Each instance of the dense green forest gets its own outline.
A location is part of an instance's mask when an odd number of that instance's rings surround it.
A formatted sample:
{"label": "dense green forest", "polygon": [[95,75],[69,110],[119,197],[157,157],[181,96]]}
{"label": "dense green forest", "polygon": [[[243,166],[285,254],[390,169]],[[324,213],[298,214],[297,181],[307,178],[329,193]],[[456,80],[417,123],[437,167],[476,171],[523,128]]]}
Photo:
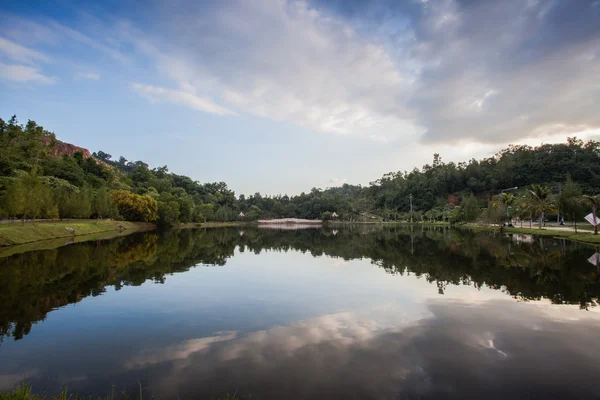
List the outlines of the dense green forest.
{"label": "dense green forest", "polygon": [[266,196],[259,193],[250,196],[236,195],[224,182],[200,183],[186,176],[171,173],[166,166],[152,168],[142,161],[129,161],[124,157],[115,158],[103,151],[94,152],[91,158],[81,151],[54,157],[53,151],[59,143],[55,135],[30,120],[23,126],[14,115],[7,121],[0,119],[0,217],[24,219],[39,218],[110,218],[155,222],[167,226],[175,223],[246,220],[289,217],[315,219],[329,219],[334,211],[343,220],[398,220],[459,222],[480,220],[495,223],[517,218],[528,220],[560,215],[567,220],[580,219],[596,205],[600,191],[600,142],[569,138],[564,144],[545,144],[537,147],[523,146],[510,146],[490,158],[457,163],[443,162],[439,154],[433,154],[433,163],[411,171],[389,173],[365,186],[346,184],[340,187],[323,189],[313,188],[310,192],[292,196],[284,195]]}

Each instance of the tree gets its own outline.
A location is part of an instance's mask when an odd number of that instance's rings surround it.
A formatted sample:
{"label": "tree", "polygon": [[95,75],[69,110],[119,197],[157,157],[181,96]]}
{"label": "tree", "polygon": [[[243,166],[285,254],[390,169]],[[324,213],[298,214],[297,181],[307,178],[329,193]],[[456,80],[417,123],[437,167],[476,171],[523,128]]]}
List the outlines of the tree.
{"label": "tree", "polygon": [[9,217],[15,218],[21,215],[24,211],[25,195],[23,186],[20,180],[15,179],[8,185],[4,200],[4,206],[7,212]]}
{"label": "tree", "polygon": [[481,216],[483,217],[487,224],[496,224],[501,225],[505,219],[505,213],[502,209],[495,206],[493,202],[488,202],[487,208],[482,212]]}
{"label": "tree", "polygon": [[90,217],[92,210],[92,204],[93,200],[91,190],[88,186],[84,188],[80,189],[79,193],[75,197],[76,204],[75,209],[75,213],[74,217],[81,218],[85,219]]}
{"label": "tree", "polygon": [[516,202],[516,198],[513,194],[504,192],[496,196],[495,195],[493,206],[498,207],[501,203],[505,210],[505,216],[508,223],[511,223],[512,218],[510,216],[510,210]]}
{"label": "tree", "polygon": [[258,206],[254,205],[249,208],[249,210],[245,213],[245,217],[244,219],[251,221],[253,221],[258,220],[261,216],[261,210]]}
{"label": "tree", "polygon": [[235,219],[235,215],[233,211],[230,207],[226,206],[221,206],[215,213],[215,219],[218,221],[230,221]]}
{"label": "tree", "polygon": [[580,201],[583,203],[590,205],[592,209],[593,219],[595,223],[594,228],[594,235],[598,235],[598,222],[597,211],[598,204],[600,204],[600,194],[598,195],[593,195],[595,196],[588,195],[584,195],[582,196]]}
{"label": "tree", "polygon": [[93,214],[100,219],[108,217],[112,214],[112,205],[111,203],[108,189],[106,187],[102,187],[95,192],[93,200],[92,209]]}
{"label": "tree", "polygon": [[477,199],[471,194],[464,199],[462,204],[460,205],[463,210],[464,220],[468,222],[472,222],[476,220],[479,216],[481,212]]}
{"label": "tree", "polygon": [[178,202],[174,200],[169,201],[158,201],[158,221],[161,226],[169,226],[175,224],[178,220],[180,213],[180,206]]}
{"label": "tree", "polygon": [[152,222],[158,220],[158,205],[156,200],[147,195],[140,195],[132,193],[126,190],[115,190],[110,193],[110,199],[112,204],[116,207],[123,218],[132,221],[141,221]]}
{"label": "tree", "polygon": [[558,201],[560,209],[567,215],[567,218],[572,217],[575,229],[575,232],[577,232],[577,218],[581,217],[581,209],[579,205],[579,201],[581,197],[582,193],[580,188],[578,184],[573,181],[570,175],[568,175],[567,180],[561,191]]}
{"label": "tree", "polygon": [[96,158],[106,162],[111,160],[112,156],[112,155],[109,154],[102,151],[98,151],[98,153],[94,153],[91,155]]}
{"label": "tree", "polygon": [[528,207],[533,214],[540,216],[539,221],[539,229],[542,229],[542,225],[544,217],[546,212],[551,212],[555,211],[555,207],[554,202],[552,199],[548,188],[537,184],[531,184],[531,190],[528,191],[527,198],[527,203]]}
{"label": "tree", "polygon": [[194,212],[194,204],[192,198],[188,195],[185,194],[177,199],[179,210],[179,216],[178,218],[180,222],[187,223],[192,221]]}
{"label": "tree", "polygon": [[59,211],[58,206],[55,200],[52,188],[47,180],[42,180],[42,183],[40,187],[38,196],[39,206],[39,217],[43,218],[52,219],[59,219]]}
{"label": "tree", "polygon": [[195,209],[195,213],[197,220],[202,220],[206,224],[207,220],[212,219],[214,214],[213,210],[214,208],[214,204],[210,203],[205,203],[198,205]]}
{"label": "tree", "polygon": [[24,195],[22,214],[22,222],[24,223],[25,219],[29,218],[33,219],[37,218],[41,210],[42,198],[42,183],[37,174],[37,169],[34,168],[30,173],[23,175],[20,179],[20,183],[23,189]]}

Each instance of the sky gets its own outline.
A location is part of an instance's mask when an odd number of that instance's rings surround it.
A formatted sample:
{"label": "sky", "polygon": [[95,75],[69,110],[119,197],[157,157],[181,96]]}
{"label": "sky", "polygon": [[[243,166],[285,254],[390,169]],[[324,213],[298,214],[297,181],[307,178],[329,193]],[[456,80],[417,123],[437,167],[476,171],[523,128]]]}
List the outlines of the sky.
{"label": "sky", "polygon": [[142,160],[154,167],[167,165],[170,171],[204,182],[225,181],[235,193],[292,194],[349,183],[367,185],[387,172],[410,170],[432,161],[433,153],[440,153],[444,162],[491,156],[509,144],[563,143],[568,136],[600,139],[600,0],[303,0],[136,1],[0,0],[0,117],[7,119],[15,113],[23,124],[30,118],[57,134],[60,140],[130,160]]}

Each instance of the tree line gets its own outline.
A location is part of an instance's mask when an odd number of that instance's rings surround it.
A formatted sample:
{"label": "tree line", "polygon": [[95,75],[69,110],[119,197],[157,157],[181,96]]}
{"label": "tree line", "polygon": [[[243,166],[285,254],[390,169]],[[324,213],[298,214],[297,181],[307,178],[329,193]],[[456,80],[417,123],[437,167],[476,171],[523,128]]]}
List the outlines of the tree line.
{"label": "tree line", "polygon": [[[460,163],[444,163],[439,154],[434,154],[432,163],[417,169],[388,173],[366,186],[345,184],[340,187],[321,189],[315,188],[297,195],[237,195],[223,182],[201,183],[186,176],[169,172],[167,165],[153,168],[143,161],[129,161],[123,156],[116,158],[103,151],[94,152],[90,158],[80,152],[55,158],[51,152],[58,142],[55,135],[31,120],[23,125],[14,116],[5,121],[0,118],[0,217],[17,219],[54,218],[120,218],[135,221],[149,221],[168,226],[177,223],[268,219],[275,218],[331,219],[334,213],[346,221],[398,220],[462,222],[481,220],[489,222],[506,222],[506,217],[534,220],[560,216],[568,220],[579,220],[597,204],[600,187],[600,142],[569,138],[566,143],[536,146],[510,146],[492,157]],[[530,192],[548,195],[538,200]],[[503,198],[505,194],[517,199]]]}

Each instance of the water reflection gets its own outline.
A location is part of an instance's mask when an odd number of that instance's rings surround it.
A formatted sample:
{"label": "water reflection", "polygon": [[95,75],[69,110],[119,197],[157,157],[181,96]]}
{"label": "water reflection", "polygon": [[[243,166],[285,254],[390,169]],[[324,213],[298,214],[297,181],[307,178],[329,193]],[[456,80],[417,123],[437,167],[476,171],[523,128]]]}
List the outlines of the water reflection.
{"label": "water reflection", "polygon": [[597,365],[600,344],[595,340],[599,326],[598,319],[584,318],[574,328],[564,317],[549,310],[531,310],[521,305],[501,300],[478,304],[432,301],[428,306],[431,316],[413,323],[396,325],[396,321],[389,321],[390,308],[329,315],[287,326],[279,326],[239,337],[234,333],[223,333],[218,336],[183,342],[136,357],[126,363],[124,367],[145,369],[149,381],[160,381],[159,396],[177,392],[189,396],[201,394],[210,395],[208,388],[223,392],[234,386],[259,398],[308,398],[371,399],[396,398],[401,399],[436,398],[594,398],[600,394],[596,379],[599,369]]}
{"label": "water reflection", "polygon": [[237,389],[256,398],[449,398],[482,397],[538,398],[591,397],[600,395],[594,378],[600,372],[598,332],[600,318],[594,307],[600,295],[599,273],[593,247],[557,240],[515,236],[507,237],[439,228],[390,228],[358,226],[335,229],[290,230],[238,228],[150,233],[11,256],[0,260],[0,358],[0,390],[25,378],[39,388],[53,391],[66,384],[82,393],[106,393],[113,384],[133,387],[140,380],[154,397],[204,397]]}
{"label": "water reflection", "polygon": [[595,305],[600,293],[598,282],[600,266],[594,271],[582,262],[594,248],[554,239],[513,236],[508,238],[442,228],[390,229],[356,227],[342,230],[338,236],[337,230],[268,230],[248,229],[241,231],[233,229],[185,230],[162,234],[150,233],[94,243],[87,243],[51,250],[32,252],[0,259],[0,338],[11,335],[17,340],[29,333],[32,323],[43,319],[50,310],[79,301],[87,296],[96,296],[103,293],[107,285],[114,285],[118,291],[123,285],[140,285],[149,279],[155,282],[163,282],[167,274],[185,271],[198,264],[223,266],[234,253],[236,247],[256,253],[269,250],[310,252],[314,256],[326,255],[347,260],[368,258],[391,274],[414,273],[437,285],[441,295],[447,285],[485,285],[524,300],[547,298],[558,304],[579,304],[583,309]]}

